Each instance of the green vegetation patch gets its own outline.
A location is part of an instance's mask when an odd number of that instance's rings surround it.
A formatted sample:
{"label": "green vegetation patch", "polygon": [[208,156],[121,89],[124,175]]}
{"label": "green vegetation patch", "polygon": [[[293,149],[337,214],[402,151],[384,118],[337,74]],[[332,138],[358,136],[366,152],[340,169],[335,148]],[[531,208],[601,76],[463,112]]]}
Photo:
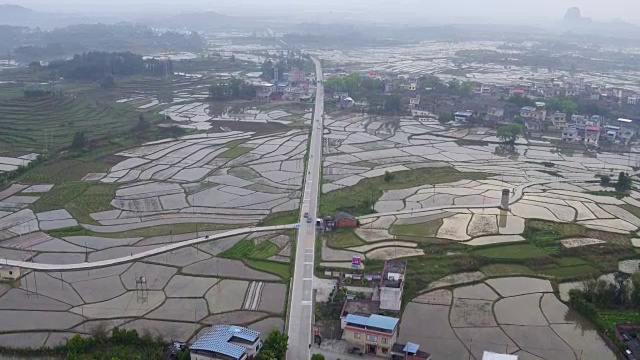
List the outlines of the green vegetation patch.
{"label": "green vegetation patch", "polygon": [[525,231],[523,232],[523,236],[537,246],[552,254],[559,253],[561,250],[561,245],[559,240],[567,237],[584,236],[586,229],[579,225],[571,223],[559,223],[541,220],[527,220]]}
{"label": "green vegetation patch", "polygon": [[425,238],[435,238],[439,229],[443,223],[443,219],[437,219],[421,223],[413,224],[397,225],[393,225],[390,230],[390,233],[394,235],[403,236]]}
{"label": "green vegetation patch", "polygon": [[538,274],[544,275],[548,276],[553,277],[559,280],[566,279],[585,278],[594,277],[600,275],[600,271],[590,265],[578,265],[576,266],[568,266],[553,268],[538,270]]}
{"label": "green vegetation patch", "polygon": [[267,272],[278,276],[284,280],[289,281],[291,276],[290,273],[290,265],[273,261],[249,259],[244,261],[246,265],[257,270]]}
{"label": "green vegetation patch", "polygon": [[334,248],[345,248],[357,246],[366,244],[367,243],[357,236],[352,230],[348,229],[338,229],[337,231],[324,234],[323,236],[327,241],[327,246]]}
{"label": "green vegetation patch", "polygon": [[48,211],[63,208],[68,210],[76,220],[83,222],[94,223],[93,219],[89,216],[90,213],[104,211],[112,209],[110,202],[115,196],[117,186],[113,184],[99,184],[87,182],[70,182],[62,184],[56,185],[51,191],[42,195],[42,197],[31,206],[32,210],[38,212]]}
{"label": "green vegetation patch", "polygon": [[600,196],[607,196],[614,197],[618,199],[621,199],[628,195],[624,192],[611,190],[611,191],[604,190],[600,190],[598,191],[588,191],[587,193],[591,195]]}
{"label": "green vegetation patch", "polygon": [[639,218],[640,218],[640,207],[635,206],[630,204],[623,204],[618,206],[629,212],[635,216]]}
{"label": "green vegetation patch", "polygon": [[262,220],[260,224],[262,226],[268,226],[285,225],[297,223],[299,222],[299,213],[296,211],[287,211],[285,212],[281,212],[273,213],[269,215]]}
{"label": "green vegetation patch", "polygon": [[238,157],[251,151],[253,149],[246,147],[241,146],[237,146],[229,149],[219,155],[218,157],[225,158],[229,158],[233,159]]}
{"label": "green vegetation patch", "polygon": [[228,174],[242,179],[249,180],[255,179],[260,177],[260,174],[259,174],[254,170],[248,167],[234,167],[230,169],[229,168]]}
{"label": "green vegetation patch", "polygon": [[393,179],[385,182],[384,175],[376,177],[364,179],[354,186],[336,190],[321,196],[320,203],[320,213],[323,215],[331,215],[341,211],[346,211],[358,216],[373,213],[373,204],[382,196],[383,192],[389,190],[404,189],[429,184],[437,184],[453,182],[465,179],[472,180],[482,180],[492,175],[483,173],[469,172],[461,172],[456,170],[452,167],[441,167],[439,168],[424,168],[404,171],[393,173]]}
{"label": "green vegetation patch", "polygon": [[238,228],[239,225],[216,224],[208,223],[176,223],[178,224],[161,225],[115,233],[100,233],[92,231],[80,226],[65,228],[48,231],[48,234],[55,237],[80,236],[90,236],[114,238],[148,237],[159,236],[174,234],[181,234],[198,232],[202,235],[208,231],[214,231]]}
{"label": "green vegetation patch", "polygon": [[485,248],[474,251],[473,253],[480,256],[497,259],[526,259],[540,257],[544,257],[548,255],[544,250],[531,244],[515,244],[517,245],[498,246]]}
{"label": "green vegetation patch", "polygon": [[536,273],[530,268],[526,266],[517,264],[491,264],[481,267],[479,270],[489,277],[494,276],[494,277],[503,276],[510,276],[519,275],[532,276]]}
{"label": "green vegetation patch", "polygon": [[31,170],[19,179],[23,183],[34,184],[51,183],[55,184],[81,180],[87,173],[99,173],[108,171],[110,165],[101,161],[92,161],[77,159],[63,159],[51,162],[37,167]]}
{"label": "green vegetation patch", "polygon": [[127,104],[115,104],[97,100],[92,100],[82,96],[72,96],[52,95],[35,97],[16,96],[12,97],[0,97],[0,143],[8,146],[13,150],[33,151],[40,153],[48,149],[54,151],[69,146],[75,133],[84,131],[89,139],[99,141],[112,137],[116,134],[127,134],[136,122],[140,113]]}
{"label": "green vegetation patch", "polygon": [[562,267],[585,265],[586,263],[583,259],[575,257],[561,257],[563,258],[556,259],[557,264]]}
{"label": "green vegetation patch", "polygon": [[349,164],[353,166],[366,167],[371,169],[377,166],[378,166],[378,164],[368,161],[360,161]]}
{"label": "green vegetation patch", "polygon": [[266,259],[278,254],[279,250],[277,246],[269,241],[265,240],[256,245],[253,240],[246,239],[239,242],[231,248],[220,254],[221,257],[225,257],[239,259]]}

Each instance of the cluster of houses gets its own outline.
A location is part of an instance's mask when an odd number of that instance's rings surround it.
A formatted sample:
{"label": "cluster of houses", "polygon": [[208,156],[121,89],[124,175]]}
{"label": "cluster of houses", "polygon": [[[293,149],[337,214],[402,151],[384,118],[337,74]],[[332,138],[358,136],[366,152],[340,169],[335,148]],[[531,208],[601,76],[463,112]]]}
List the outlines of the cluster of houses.
{"label": "cluster of houses", "polygon": [[[266,100],[301,102],[307,102],[311,100],[315,91],[315,76],[311,74],[306,74],[297,68],[293,68],[290,72],[282,74],[282,80],[271,82],[264,81],[259,78],[263,73],[255,72],[246,74],[246,81],[256,87],[256,97],[260,100]],[[275,77],[279,78],[276,71]]]}
{"label": "cluster of houses", "polygon": [[[603,117],[596,115],[567,114],[560,112],[550,112],[543,100],[552,97],[576,97],[587,100],[596,101],[604,107],[618,106],[628,112],[630,117],[640,117],[640,97],[631,91],[588,83],[581,78],[553,79],[527,82],[522,84],[500,85],[487,84],[474,81],[470,83],[473,96],[469,99],[459,99],[454,95],[445,94],[425,97],[421,87],[419,78],[408,76],[379,75],[374,72],[360,72],[361,78],[378,78],[384,83],[385,93],[398,92],[402,94],[405,107],[415,117],[438,119],[438,114],[449,112],[454,114],[451,124],[455,126],[466,126],[471,118],[484,121],[488,125],[510,124],[515,121],[518,115],[523,121],[527,130],[532,131],[552,130],[562,131],[562,141],[569,143],[581,143],[596,146],[602,141],[618,144],[628,145],[632,137],[636,134],[637,126],[632,120],[622,119],[607,122]],[[534,106],[525,106],[514,112],[507,113],[505,109],[508,105],[504,99],[512,95],[516,95],[539,100]],[[338,93],[333,95],[341,108],[348,108],[359,105],[347,93]],[[348,76],[347,71],[337,71],[325,73],[325,77],[340,76]]]}
{"label": "cluster of houses", "polygon": [[[369,300],[357,299],[347,296],[342,307],[340,318],[343,332],[342,337],[357,353],[374,355],[378,357],[396,360],[435,360],[428,352],[420,349],[420,344],[410,342],[402,343],[397,341],[403,286],[407,263],[403,260],[387,260],[385,264],[379,284],[374,291],[373,299]],[[500,354],[484,351],[483,360],[517,360],[518,356],[512,355]]]}

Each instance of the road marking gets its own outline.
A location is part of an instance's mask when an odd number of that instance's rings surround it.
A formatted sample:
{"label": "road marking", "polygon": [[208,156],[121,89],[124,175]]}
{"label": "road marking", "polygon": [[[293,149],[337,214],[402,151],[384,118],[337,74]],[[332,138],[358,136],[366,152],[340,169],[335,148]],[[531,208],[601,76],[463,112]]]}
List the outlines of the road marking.
{"label": "road marking", "polygon": [[301,301],[301,305],[310,305],[313,303],[310,301]]}

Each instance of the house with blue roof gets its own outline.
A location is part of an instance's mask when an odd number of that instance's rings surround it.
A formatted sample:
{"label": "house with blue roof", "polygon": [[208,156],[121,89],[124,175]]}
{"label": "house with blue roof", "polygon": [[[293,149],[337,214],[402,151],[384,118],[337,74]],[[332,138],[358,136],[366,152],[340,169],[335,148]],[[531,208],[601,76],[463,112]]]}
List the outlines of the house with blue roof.
{"label": "house with blue roof", "polygon": [[373,314],[368,315],[352,314],[348,314],[344,319],[344,324],[343,339],[348,342],[351,346],[359,348],[362,353],[372,354],[377,356],[391,358],[391,348],[396,341],[398,328],[399,319],[397,318]]}
{"label": "house with blue roof", "polygon": [[192,360],[209,360],[213,359],[226,360],[246,360],[251,359],[259,352],[262,347],[262,343],[259,332],[244,327],[232,325],[214,325],[189,347]]}

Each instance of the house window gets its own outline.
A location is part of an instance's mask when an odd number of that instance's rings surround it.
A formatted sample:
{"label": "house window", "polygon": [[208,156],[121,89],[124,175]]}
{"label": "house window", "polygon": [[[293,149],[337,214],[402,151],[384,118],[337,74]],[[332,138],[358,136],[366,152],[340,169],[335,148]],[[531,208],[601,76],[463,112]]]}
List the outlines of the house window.
{"label": "house window", "polygon": [[390,349],[383,347],[381,348],[382,354],[388,354],[388,350]]}
{"label": "house window", "polygon": [[373,335],[367,335],[366,337],[367,341],[374,342],[378,341],[377,340],[377,336]]}
{"label": "house window", "polygon": [[381,342],[382,344],[386,344],[388,343],[388,339],[386,338],[381,338]]}
{"label": "house window", "polygon": [[360,339],[361,337],[361,333],[354,333],[354,338],[356,339]]}
{"label": "house window", "polygon": [[9,271],[9,275],[13,275],[13,272],[11,271]]}

